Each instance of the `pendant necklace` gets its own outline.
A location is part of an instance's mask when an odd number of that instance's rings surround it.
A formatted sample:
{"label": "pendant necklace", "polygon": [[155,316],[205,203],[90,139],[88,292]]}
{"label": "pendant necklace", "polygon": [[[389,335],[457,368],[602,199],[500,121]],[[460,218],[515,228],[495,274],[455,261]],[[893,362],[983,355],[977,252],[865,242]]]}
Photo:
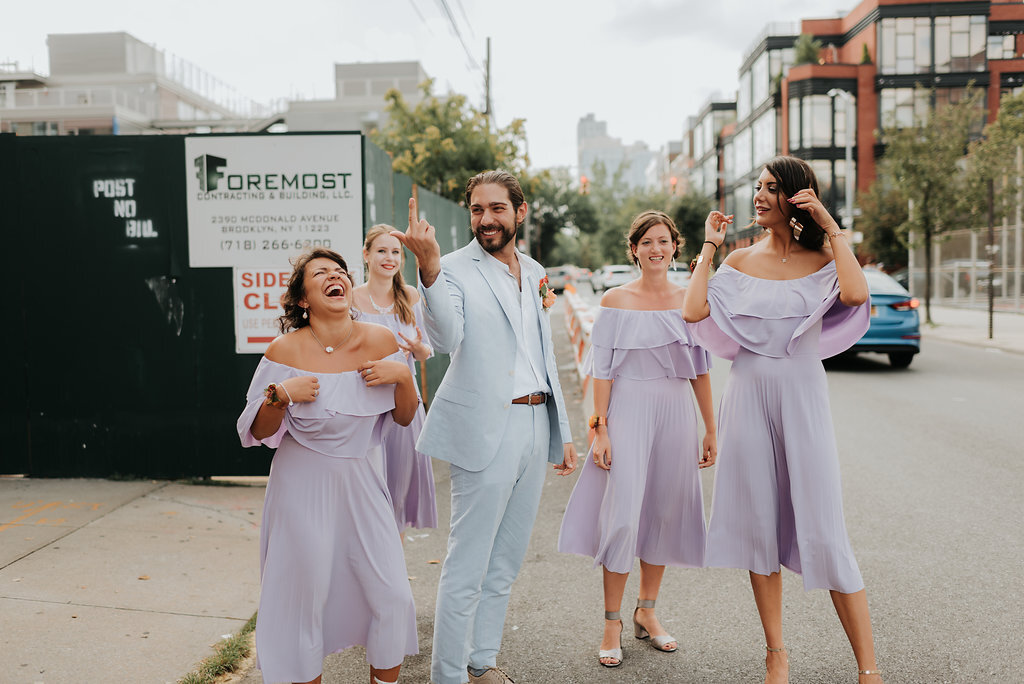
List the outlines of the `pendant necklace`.
{"label": "pendant necklace", "polygon": [[[316,342],[322,347],[327,354],[332,354],[335,350],[336,346],[325,346],[318,338],[311,324],[307,327],[309,327],[311,333]],[[336,347],[340,347],[345,344],[354,332],[355,326],[353,321],[352,327],[343,340],[338,343]]]}
{"label": "pendant necklace", "polygon": [[394,307],[394,302],[386,307],[382,307],[377,304],[373,299],[372,294],[371,296],[368,291],[367,294],[371,303],[372,307],[376,310],[378,314],[388,314],[392,312]]}

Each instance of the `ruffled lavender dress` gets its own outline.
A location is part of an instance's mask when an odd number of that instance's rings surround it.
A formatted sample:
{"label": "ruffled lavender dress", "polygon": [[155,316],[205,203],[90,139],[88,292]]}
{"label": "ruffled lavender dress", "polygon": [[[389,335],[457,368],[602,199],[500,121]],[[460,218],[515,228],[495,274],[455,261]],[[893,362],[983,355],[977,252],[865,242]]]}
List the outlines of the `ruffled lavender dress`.
{"label": "ruffled lavender dress", "polygon": [[714,354],[734,361],[721,402],[719,418],[719,455],[708,535],[707,566],[743,568],[764,575],[780,571],[780,564],[802,575],[805,589],[821,588],[851,593],[865,588],[853,554],[843,518],[839,465],[829,405],[827,382],[821,360],[843,351],[860,338],[869,326],[869,304],[851,308],[841,304],[835,266],[833,261],[815,273],[799,279],[773,280],[754,278],[724,264],[708,284],[709,317],[691,327],[695,339]]}
{"label": "ruffled lavender dress", "polygon": [[[414,448],[425,420],[425,414],[422,401],[410,425],[402,427],[390,420],[383,433],[383,470],[393,505],[396,522],[400,530],[410,527],[419,528],[437,528],[436,498],[431,459]],[[423,341],[429,345],[424,324],[421,303],[417,302],[413,307],[416,324],[404,324],[395,313],[358,312],[359,321],[382,325],[390,329],[399,343],[404,343],[398,335],[399,331],[409,339],[415,339],[417,325],[423,335]],[[417,361],[410,355],[405,359],[415,379],[417,376]]]}
{"label": "ruffled lavender dress", "polygon": [[587,456],[563,518],[557,547],[561,551],[594,557],[595,564],[617,573],[630,573],[637,556],[649,564],[697,567],[704,565],[705,527],[698,463],[700,451],[697,417],[690,380],[708,372],[711,360],[706,352],[694,344],[678,310],[638,311],[601,307],[592,329],[591,348],[584,363],[585,371],[596,379],[613,380],[608,410],[608,433],[613,466],[607,472],[593,463],[593,450]]}
{"label": "ruffled lavender dress", "polygon": [[[249,432],[269,383],[314,374],[321,385],[317,400],[288,407],[279,431],[261,442],[275,450],[266,492],[260,540],[261,596],[255,637],[258,663],[266,683],[310,681],[322,672],[324,656],[357,645],[365,645],[367,662],[380,669],[398,666],[406,656],[418,653],[414,603],[386,484],[368,456],[380,447],[382,428],[394,405],[394,386],[367,387],[357,371],[313,374],[262,358],[256,370],[237,427],[243,447],[260,444]],[[401,361],[400,353],[387,358]]]}

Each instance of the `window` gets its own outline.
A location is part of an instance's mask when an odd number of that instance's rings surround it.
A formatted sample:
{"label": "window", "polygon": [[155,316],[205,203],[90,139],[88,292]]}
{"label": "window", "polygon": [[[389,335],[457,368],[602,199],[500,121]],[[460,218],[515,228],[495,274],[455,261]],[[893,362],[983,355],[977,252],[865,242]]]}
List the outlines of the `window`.
{"label": "window", "polygon": [[741,122],[747,118],[751,111],[751,73],[749,70],[742,73],[739,78],[739,86],[737,94],[737,120]]}
{"label": "window", "polygon": [[914,125],[917,121],[926,119],[930,110],[929,91],[921,89],[907,88],[893,88],[880,91],[880,122],[883,127],[895,126],[904,127]]}
{"label": "window", "polygon": [[983,15],[940,17],[935,18],[935,71],[940,73],[982,71],[986,70],[987,30],[987,17]]}
{"label": "window", "polygon": [[753,139],[753,162],[759,164],[765,162],[776,154],[776,113],[775,109],[769,109],[752,124],[751,128]]}
{"label": "window", "polygon": [[753,167],[752,152],[752,139],[751,128],[748,127],[736,134],[734,139],[735,161],[737,175],[741,176],[745,175],[751,171]]}
{"label": "window", "polygon": [[989,36],[987,46],[987,57],[989,60],[1000,59],[1011,59],[1015,57],[1015,40],[1016,36],[1012,35],[1004,36]]}
{"label": "window", "polygon": [[986,53],[1008,49],[1012,57],[1013,46],[1003,41],[1001,37],[988,37],[987,17],[983,15],[928,17],[884,18],[878,22],[878,50],[879,72],[885,74],[903,74],[926,73],[933,70],[938,73],[986,71]]}
{"label": "window", "polygon": [[789,146],[790,150],[801,149],[803,146],[801,142],[801,129],[800,102],[799,98],[790,98],[788,111],[789,113]]}
{"label": "window", "polygon": [[752,108],[756,108],[767,99],[770,93],[771,81],[769,71],[769,53],[766,51],[755,61],[751,69],[752,87],[752,100],[751,104]]}

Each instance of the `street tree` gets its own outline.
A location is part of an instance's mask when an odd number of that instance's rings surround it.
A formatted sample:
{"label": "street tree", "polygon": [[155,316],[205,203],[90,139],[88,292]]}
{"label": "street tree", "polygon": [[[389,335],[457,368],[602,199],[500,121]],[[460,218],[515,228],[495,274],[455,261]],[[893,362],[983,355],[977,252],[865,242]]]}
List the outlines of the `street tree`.
{"label": "street tree", "polygon": [[524,185],[530,207],[528,219],[531,256],[547,266],[569,263],[589,268],[599,266],[594,239],[600,227],[596,208],[588,195],[582,194],[567,169],[546,169],[528,178]]}
{"label": "street tree", "polygon": [[899,229],[908,221],[908,204],[907,199],[902,192],[881,178],[876,178],[867,192],[858,196],[857,203],[862,215],[857,219],[857,228],[863,234],[864,239],[859,251],[863,251],[889,271],[906,265],[908,245],[906,233]]}
{"label": "street tree", "polygon": [[370,134],[373,142],[389,153],[395,170],[410,176],[415,183],[455,202],[464,201],[464,188],[467,180],[481,171],[500,168],[522,177],[529,163],[526,153],[524,119],[515,119],[505,127],[492,130],[488,117],[469,103],[464,95],[453,93],[440,97],[433,94],[433,79],[420,84],[423,99],[414,106],[410,105],[399,90],[393,89],[385,94],[388,123]]}
{"label": "street tree", "polygon": [[925,322],[931,324],[930,306],[932,294],[933,244],[945,237],[947,232],[969,222],[980,201],[968,178],[966,159],[972,134],[983,115],[982,102],[983,92],[969,87],[963,98],[955,103],[945,104],[933,109],[927,117],[915,119],[911,125],[899,126],[892,122],[884,128],[881,136],[886,149],[878,167],[878,176],[902,194],[912,207],[906,219],[896,230],[908,244],[915,246],[909,237],[912,230],[923,248],[925,267]]}

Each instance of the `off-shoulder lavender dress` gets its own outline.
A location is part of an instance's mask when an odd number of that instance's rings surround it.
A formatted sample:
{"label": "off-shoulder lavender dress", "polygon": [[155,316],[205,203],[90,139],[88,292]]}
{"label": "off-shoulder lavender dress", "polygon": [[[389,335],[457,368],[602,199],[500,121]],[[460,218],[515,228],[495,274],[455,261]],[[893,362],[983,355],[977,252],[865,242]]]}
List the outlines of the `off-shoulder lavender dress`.
{"label": "off-shoulder lavender dress", "polygon": [[779,571],[780,564],[802,575],[805,589],[821,588],[850,593],[865,588],[849,541],[842,510],[840,475],[825,373],[821,361],[844,350],[861,337],[869,325],[869,304],[851,308],[840,303],[836,267],[833,261],[815,273],[799,279],[769,280],[752,277],[723,264],[708,285],[709,317],[692,326],[694,338],[714,354],[734,362],[721,401],[719,420],[719,453],[707,547],[707,566],[742,568],[764,575]]}
{"label": "off-shoulder lavender dress", "polygon": [[[406,655],[418,653],[414,603],[386,484],[368,457],[380,444],[385,418],[394,407],[394,385],[367,387],[357,371],[338,373],[311,373],[263,359],[256,370],[237,427],[243,447],[259,445],[249,430],[264,399],[263,390],[269,383],[314,374],[321,384],[317,400],[288,407],[279,431],[261,442],[276,449],[266,490],[260,542],[261,596],[255,637],[258,663],[266,683],[309,681],[321,673],[325,655],[356,645],[365,645],[367,662],[380,669],[398,666]],[[402,361],[400,353],[387,358]]]}
{"label": "off-shoulder lavender dress", "polygon": [[601,307],[591,334],[591,349],[584,363],[586,372],[596,379],[613,380],[608,410],[608,429],[612,466],[607,472],[593,463],[593,450],[588,454],[564,515],[558,542],[559,551],[594,557],[595,564],[617,573],[629,573],[637,556],[649,564],[697,567],[704,565],[705,527],[698,463],[700,449],[697,420],[690,380],[709,371],[709,354],[694,344],[678,310],[637,311]]}
{"label": "off-shoulder lavender dress", "polygon": [[[392,501],[396,522],[400,531],[410,526],[416,528],[437,528],[435,484],[433,477],[431,459],[414,448],[425,419],[422,401],[410,425],[403,427],[389,420],[383,434],[383,463],[385,477]],[[399,331],[409,339],[415,339],[417,325],[423,335],[423,342],[429,345],[422,319],[422,306],[418,301],[413,307],[416,324],[407,324],[401,321],[396,313],[358,312],[359,320],[384,326],[390,329],[399,343],[404,343],[398,336]],[[411,355],[405,359],[415,379],[417,377],[416,360]]]}

